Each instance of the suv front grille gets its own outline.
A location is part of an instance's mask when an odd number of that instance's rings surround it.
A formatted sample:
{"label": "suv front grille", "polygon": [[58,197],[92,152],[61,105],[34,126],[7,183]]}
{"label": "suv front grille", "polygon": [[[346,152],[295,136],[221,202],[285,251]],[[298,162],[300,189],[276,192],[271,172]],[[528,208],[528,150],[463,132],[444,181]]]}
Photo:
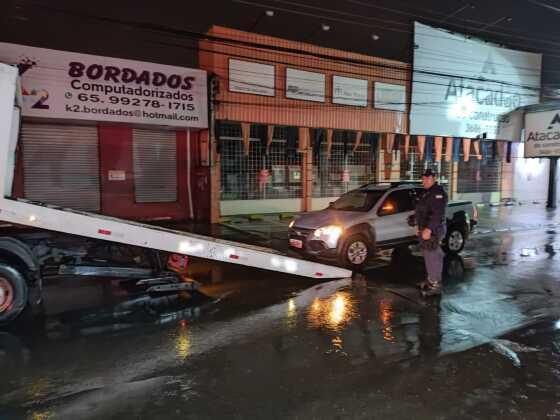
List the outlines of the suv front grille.
{"label": "suv front grille", "polygon": [[314,232],[314,229],[306,229],[297,227],[293,227],[290,233],[298,236],[307,237]]}

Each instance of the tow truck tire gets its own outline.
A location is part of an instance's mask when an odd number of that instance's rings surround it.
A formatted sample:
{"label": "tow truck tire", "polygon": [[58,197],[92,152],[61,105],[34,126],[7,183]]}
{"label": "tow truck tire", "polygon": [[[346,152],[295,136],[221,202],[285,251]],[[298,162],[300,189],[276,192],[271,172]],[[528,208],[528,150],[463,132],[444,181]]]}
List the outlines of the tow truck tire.
{"label": "tow truck tire", "polygon": [[16,319],[25,308],[28,300],[28,288],[26,280],[23,274],[13,267],[0,263],[0,325],[4,325]]}
{"label": "tow truck tire", "polygon": [[445,253],[452,255],[456,255],[460,253],[463,249],[465,245],[465,239],[466,237],[464,229],[457,225],[450,225],[447,231],[447,234],[444,241],[443,246]]}
{"label": "tow truck tire", "polygon": [[347,238],[341,248],[339,259],[341,265],[354,271],[361,271],[371,256],[371,250],[372,248],[367,238],[363,235],[359,234],[355,234]]}

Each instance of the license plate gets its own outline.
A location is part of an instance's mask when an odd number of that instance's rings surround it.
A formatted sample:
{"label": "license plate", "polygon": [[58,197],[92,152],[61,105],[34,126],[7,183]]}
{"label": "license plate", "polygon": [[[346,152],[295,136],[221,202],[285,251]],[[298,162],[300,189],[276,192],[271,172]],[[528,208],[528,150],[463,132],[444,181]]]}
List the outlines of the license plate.
{"label": "license plate", "polygon": [[303,247],[303,242],[302,240],[294,239],[290,239],[289,242],[290,246],[294,247],[295,248],[302,249]]}

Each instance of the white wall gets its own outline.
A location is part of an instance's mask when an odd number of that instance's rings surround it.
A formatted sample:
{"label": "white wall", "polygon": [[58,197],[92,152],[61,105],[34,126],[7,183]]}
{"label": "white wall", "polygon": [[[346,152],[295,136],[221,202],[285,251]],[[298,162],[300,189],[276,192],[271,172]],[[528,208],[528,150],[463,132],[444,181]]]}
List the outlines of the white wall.
{"label": "white wall", "polygon": [[549,160],[536,158],[528,159],[523,158],[524,148],[524,143],[514,143],[512,150],[513,174],[513,198],[520,202],[535,202],[533,201],[545,202],[547,198],[549,175]]}
{"label": "white wall", "polygon": [[272,199],[270,200],[228,200],[220,202],[221,211],[221,215],[225,216],[232,215],[277,213],[288,212],[298,212],[302,210],[302,199]]}

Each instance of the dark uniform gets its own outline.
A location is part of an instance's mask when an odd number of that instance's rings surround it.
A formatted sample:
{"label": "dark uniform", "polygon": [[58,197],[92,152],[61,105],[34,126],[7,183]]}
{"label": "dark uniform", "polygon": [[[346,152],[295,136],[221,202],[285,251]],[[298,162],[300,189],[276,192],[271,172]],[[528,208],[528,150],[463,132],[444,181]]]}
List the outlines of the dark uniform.
{"label": "dark uniform", "polygon": [[[435,183],[431,188],[427,189],[417,204],[416,209],[416,220],[418,227],[420,239],[420,245],[424,256],[426,269],[428,276],[428,286],[436,288],[441,288],[444,254],[440,245],[442,240],[446,234],[446,217],[445,215],[448,197],[444,189],[439,184]],[[422,231],[427,228],[432,232],[430,240],[426,241],[422,239]]]}

